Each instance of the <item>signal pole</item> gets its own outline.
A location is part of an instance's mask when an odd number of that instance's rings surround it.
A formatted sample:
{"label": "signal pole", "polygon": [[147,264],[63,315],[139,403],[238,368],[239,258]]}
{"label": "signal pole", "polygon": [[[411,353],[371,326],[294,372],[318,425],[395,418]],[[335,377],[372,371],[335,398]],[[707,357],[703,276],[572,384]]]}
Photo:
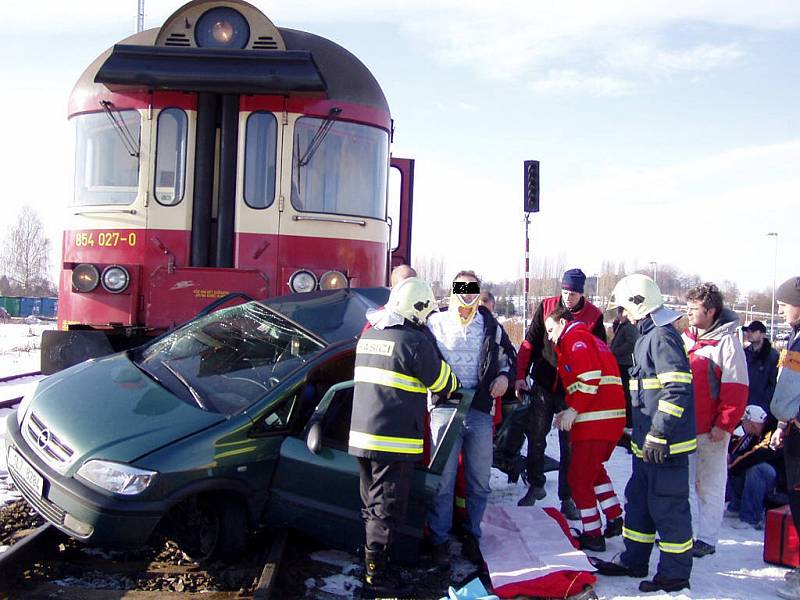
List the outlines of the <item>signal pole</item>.
{"label": "signal pole", "polygon": [[144,0],[138,0],[137,22],[136,31],[138,33],[144,30]]}
{"label": "signal pole", "polygon": [[525,229],[525,275],[523,305],[523,336],[527,330],[527,319],[529,292],[530,270],[530,254],[529,235],[530,213],[535,212],[539,212],[539,190],[540,186],[539,171],[539,161],[535,160],[524,161],[524,197]]}

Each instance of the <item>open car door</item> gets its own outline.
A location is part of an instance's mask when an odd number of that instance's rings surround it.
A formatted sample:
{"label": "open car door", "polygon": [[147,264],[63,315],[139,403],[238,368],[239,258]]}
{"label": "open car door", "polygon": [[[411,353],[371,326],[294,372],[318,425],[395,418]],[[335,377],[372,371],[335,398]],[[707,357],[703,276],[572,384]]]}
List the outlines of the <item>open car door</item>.
{"label": "open car door", "polygon": [[[326,393],[309,419],[302,435],[287,437],[281,446],[279,460],[271,486],[267,520],[270,525],[286,525],[334,547],[353,552],[365,542],[359,490],[359,472],[357,459],[347,453],[354,382],[346,381],[332,386]],[[450,452],[461,430],[472,399],[472,392],[464,394],[441,443],[428,462],[417,465],[412,484],[406,521],[398,527],[393,545],[395,559],[413,562],[417,559],[429,505]]]}

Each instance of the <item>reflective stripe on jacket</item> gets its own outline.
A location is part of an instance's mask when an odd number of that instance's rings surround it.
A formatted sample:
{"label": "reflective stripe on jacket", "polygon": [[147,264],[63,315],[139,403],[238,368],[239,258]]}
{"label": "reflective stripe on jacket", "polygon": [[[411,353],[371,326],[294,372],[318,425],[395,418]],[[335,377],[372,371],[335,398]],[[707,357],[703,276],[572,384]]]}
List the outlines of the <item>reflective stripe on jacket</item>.
{"label": "reflective stripe on jacket", "polygon": [[583,322],[573,321],[567,325],[556,345],[558,360],[558,372],[566,392],[566,404],[578,412],[570,434],[572,441],[589,440],[605,440],[617,442],[622,434],[625,423],[625,398],[617,362],[607,345],[594,336]]}
{"label": "reflective stripe on jacket", "polygon": [[630,386],[632,405],[633,431],[631,448],[634,454],[640,458],[646,435],[652,430],[658,432],[667,441],[672,455],[688,453],[696,450],[695,412],[691,371],[680,335],[672,324],[657,326],[649,315],[636,324],[641,334],[634,348],[634,364],[629,371],[631,377]]}
{"label": "reflective stripe on jacket", "polygon": [[419,460],[423,454],[427,392],[448,394],[458,388],[458,382],[450,367],[441,357],[429,332],[406,321],[401,325],[379,329],[372,328],[363,332],[357,346],[354,375],[355,385],[349,439],[349,453],[355,456],[378,460]]}

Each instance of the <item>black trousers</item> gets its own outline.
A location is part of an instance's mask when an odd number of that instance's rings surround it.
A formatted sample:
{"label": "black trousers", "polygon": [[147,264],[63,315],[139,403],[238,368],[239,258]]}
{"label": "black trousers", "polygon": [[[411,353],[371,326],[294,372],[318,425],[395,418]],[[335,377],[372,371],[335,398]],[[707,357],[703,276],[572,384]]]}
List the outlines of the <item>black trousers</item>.
{"label": "black trousers", "polygon": [[362,504],[362,517],[364,521],[366,538],[365,548],[375,551],[389,551],[393,533],[398,524],[404,520],[406,513],[413,474],[414,463],[410,461],[401,461],[389,462],[358,458],[360,477],[360,492]]}
{"label": "black trousers", "polygon": [[692,568],[692,549],[693,545],[691,515],[689,504],[689,479],[688,456],[679,455],[662,464],[645,463],[640,458],[632,457],[632,473],[625,490],[626,499],[623,534],[625,549],[621,556],[622,562],[630,568],[647,570],[652,549],[657,537],[660,550],[660,558],[656,574],[669,579],[689,579]]}
{"label": "black trousers", "polygon": [[[531,394],[528,427],[526,433],[528,440],[527,467],[528,478],[531,485],[542,487],[547,481],[544,473],[546,438],[552,427],[554,414],[566,408],[564,392],[558,393],[536,386]],[[561,500],[571,498],[571,491],[567,479],[571,453],[569,432],[558,431],[560,452],[558,486],[558,495]]]}

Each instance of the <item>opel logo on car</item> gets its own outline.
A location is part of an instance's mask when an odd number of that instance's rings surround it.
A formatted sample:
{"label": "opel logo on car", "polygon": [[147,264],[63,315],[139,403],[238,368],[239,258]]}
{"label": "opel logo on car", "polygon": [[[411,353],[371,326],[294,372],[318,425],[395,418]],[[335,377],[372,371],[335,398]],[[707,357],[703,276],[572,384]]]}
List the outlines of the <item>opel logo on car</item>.
{"label": "opel logo on car", "polygon": [[42,430],[37,439],[37,443],[40,448],[45,448],[49,445],[51,435],[48,429]]}

